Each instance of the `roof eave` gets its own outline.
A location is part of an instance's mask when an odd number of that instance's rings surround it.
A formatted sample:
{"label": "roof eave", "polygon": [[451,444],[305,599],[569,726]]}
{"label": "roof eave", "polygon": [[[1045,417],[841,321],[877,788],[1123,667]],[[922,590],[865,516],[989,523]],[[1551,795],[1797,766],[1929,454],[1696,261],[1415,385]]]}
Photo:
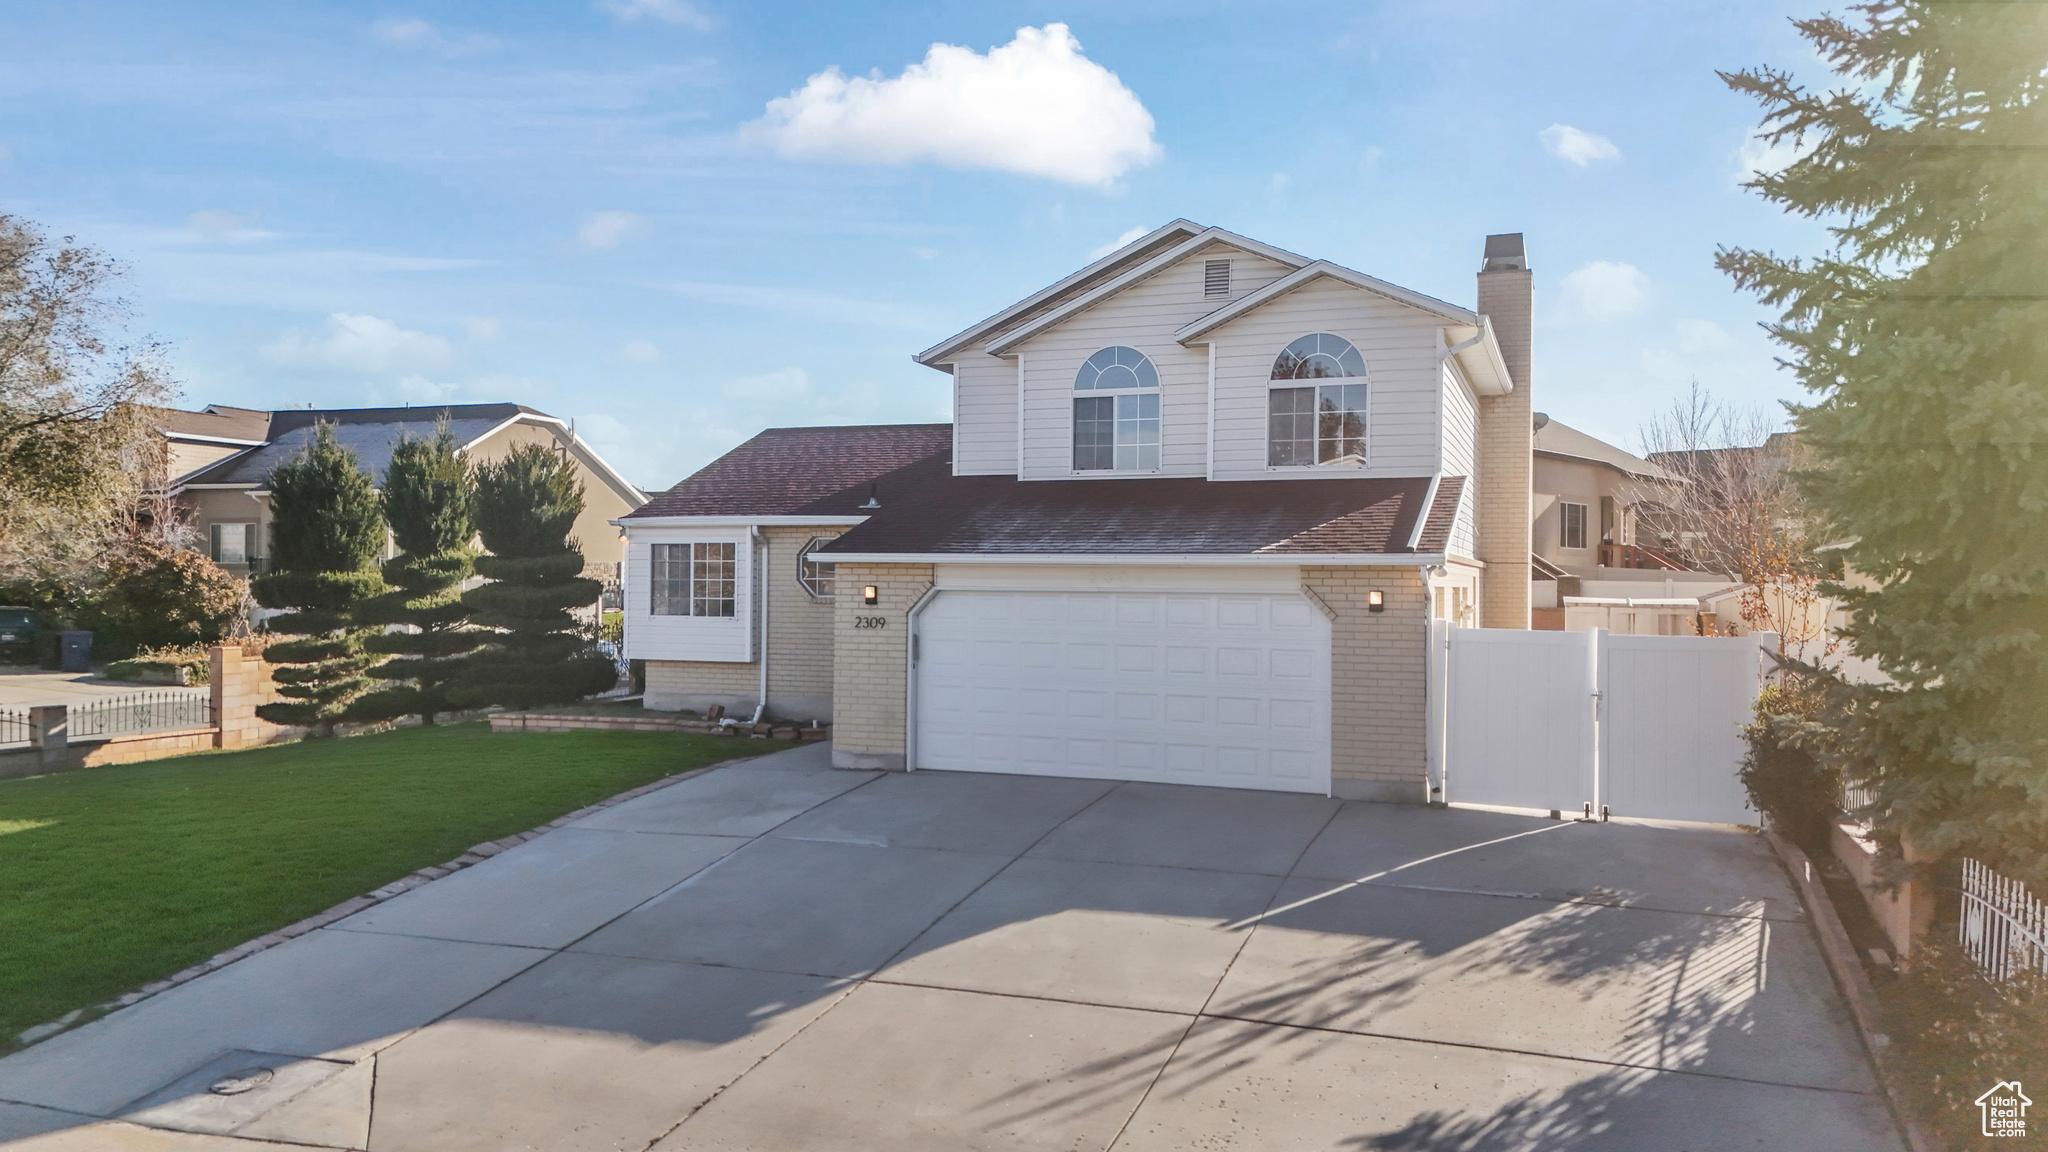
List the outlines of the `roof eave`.
{"label": "roof eave", "polygon": [[1050,328],[1199,251],[1210,244],[1223,243],[1299,269],[1313,265],[1306,258],[1220,228],[1207,228],[1194,236],[1033,320],[1012,330],[989,342],[983,350],[992,356],[999,356]]}
{"label": "roof eave", "polygon": [[1193,236],[1205,228],[1185,219],[1177,219],[1119,248],[1050,286],[915,355],[914,361],[929,367],[937,367],[964,347],[986,336],[1014,318],[1105,271],[1127,258],[1126,254],[1154,243],[1179,230]]}
{"label": "roof eave", "polygon": [[816,554],[837,563],[920,563],[981,564],[1179,566],[1278,566],[1327,565],[1411,566],[1439,564],[1446,560],[1443,553],[1264,553],[1063,553],[1043,554],[1003,553],[836,553],[826,549]]}
{"label": "roof eave", "polygon": [[1317,260],[1298,266],[1295,271],[1184,326],[1174,334],[1178,342],[1186,344],[1278,298],[1321,278],[1327,277],[1424,312],[1455,324],[1479,326],[1484,320],[1475,313],[1325,260]]}

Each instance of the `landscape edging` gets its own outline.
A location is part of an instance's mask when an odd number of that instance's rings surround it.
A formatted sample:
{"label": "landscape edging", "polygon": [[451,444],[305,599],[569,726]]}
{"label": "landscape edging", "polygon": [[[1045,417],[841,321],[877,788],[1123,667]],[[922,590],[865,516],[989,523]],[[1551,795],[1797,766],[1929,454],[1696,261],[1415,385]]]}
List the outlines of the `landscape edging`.
{"label": "landscape edging", "polygon": [[94,1005],[76,1009],[55,1020],[26,1029],[6,1044],[0,1044],[0,1056],[5,1056],[149,998],[245,958],[334,923],[418,887],[486,860],[516,845],[602,810],[709,772],[757,758],[757,753],[681,772],[592,803],[532,829],[478,844],[446,863],[424,867],[371,892],[351,898],[318,913],[227,950],[162,979],[144,985]]}

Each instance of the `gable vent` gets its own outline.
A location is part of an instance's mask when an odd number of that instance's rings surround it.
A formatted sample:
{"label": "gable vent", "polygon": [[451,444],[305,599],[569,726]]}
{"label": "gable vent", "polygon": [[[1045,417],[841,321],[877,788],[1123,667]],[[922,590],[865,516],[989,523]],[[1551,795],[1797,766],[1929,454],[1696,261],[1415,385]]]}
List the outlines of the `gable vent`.
{"label": "gable vent", "polygon": [[1204,297],[1218,297],[1229,296],[1231,289],[1231,260],[1212,260],[1205,262],[1204,285]]}

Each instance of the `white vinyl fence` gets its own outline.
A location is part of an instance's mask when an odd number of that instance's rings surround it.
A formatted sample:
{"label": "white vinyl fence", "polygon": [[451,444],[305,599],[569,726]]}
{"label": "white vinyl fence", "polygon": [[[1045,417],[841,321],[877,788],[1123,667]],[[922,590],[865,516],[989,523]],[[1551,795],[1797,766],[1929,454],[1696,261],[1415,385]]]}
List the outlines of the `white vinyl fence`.
{"label": "white vinyl fence", "polygon": [[1432,800],[1642,818],[1745,824],[1757,822],[1737,773],[1745,750],[1742,732],[1767,673],[1777,637],[1767,632],[1739,638],[1613,635],[1598,629],[1582,632],[1455,628],[1436,620],[1431,631],[1428,730]]}
{"label": "white vinyl fence", "polygon": [[2001,982],[2028,970],[2048,976],[2048,904],[2033,896],[2023,885],[1967,857],[1962,863],[1962,896],[1960,942],[1988,977]]}

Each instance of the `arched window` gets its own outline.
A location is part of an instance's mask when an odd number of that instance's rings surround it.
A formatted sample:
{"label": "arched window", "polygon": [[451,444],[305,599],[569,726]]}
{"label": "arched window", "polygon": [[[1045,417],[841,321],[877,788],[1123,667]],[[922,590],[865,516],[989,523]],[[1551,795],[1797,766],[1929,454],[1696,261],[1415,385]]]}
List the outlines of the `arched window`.
{"label": "arched window", "polygon": [[1155,367],[1146,355],[1126,346],[1111,346],[1092,354],[1076,375],[1073,415],[1073,467],[1075,471],[1155,471],[1159,465],[1159,378]]}
{"label": "arched window", "polygon": [[[1292,342],[1275,359],[1269,396],[1269,467],[1360,464],[1365,462],[1368,389],[1364,360],[1349,341],[1328,333],[1311,333]],[[1294,381],[1334,381],[1303,386]]]}

